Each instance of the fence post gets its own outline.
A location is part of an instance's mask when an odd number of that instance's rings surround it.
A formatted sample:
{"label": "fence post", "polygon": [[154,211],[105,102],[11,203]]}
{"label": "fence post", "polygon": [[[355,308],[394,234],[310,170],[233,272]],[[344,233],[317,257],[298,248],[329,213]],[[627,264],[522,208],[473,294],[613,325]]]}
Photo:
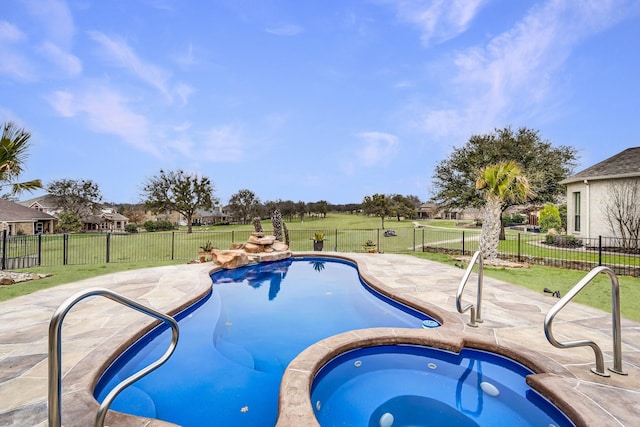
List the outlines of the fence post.
{"label": "fence post", "polygon": [[106,234],[106,263],[109,263],[110,261],[110,248],[111,238],[111,234],[112,233],[108,232]]}
{"label": "fence post", "polygon": [[465,253],[465,232],[463,229],[462,234],[462,254],[464,257]]}
{"label": "fence post", "polygon": [[42,233],[38,234],[37,256],[37,265],[40,266],[41,266],[42,262]]}
{"label": "fence post", "polygon": [[235,238],[234,236],[235,230],[232,230],[231,233],[231,243],[234,243],[235,242]]}
{"label": "fence post", "polygon": [[424,228],[421,228],[422,232],[422,252],[426,251],[425,250],[425,243]]}
{"label": "fence post", "polygon": [[68,240],[69,236],[66,232],[64,235],[63,233],[63,265],[67,265],[68,263]]}
{"label": "fence post", "polygon": [[6,269],[6,261],[7,241],[7,230],[5,229],[3,230],[2,231],[2,246],[1,265],[1,269],[4,270]]}
{"label": "fence post", "polygon": [[416,251],[416,230],[414,226],[413,233],[413,247],[415,253]]}
{"label": "fence post", "polygon": [[175,252],[175,231],[172,231],[172,235],[171,250],[171,258],[172,262],[174,260]]}
{"label": "fence post", "polygon": [[602,237],[600,234],[598,237],[598,266],[601,266],[602,264]]}
{"label": "fence post", "polygon": [[337,252],[338,250],[338,229],[335,229],[335,240],[334,251]]}
{"label": "fence post", "polygon": [[517,256],[518,262],[521,262],[521,233],[518,233],[518,237],[517,252]]}

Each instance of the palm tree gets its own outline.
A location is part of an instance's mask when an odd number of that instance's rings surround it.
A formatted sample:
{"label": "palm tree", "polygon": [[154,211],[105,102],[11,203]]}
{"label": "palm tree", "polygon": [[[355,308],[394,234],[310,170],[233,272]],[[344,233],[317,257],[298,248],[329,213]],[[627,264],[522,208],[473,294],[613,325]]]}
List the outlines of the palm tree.
{"label": "palm tree", "polygon": [[479,249],[485,259],[492,260],[497,259],[498,245],[501,228],[501,217],[503,205],[507,204],[522,203],[535,195],[528,180],[523,174],[522,168],[513,161],[489,165],[481,170],[476,182],[476,189],[483,191],[485,200],[483,224],[480,238]]}
{"label": "palm tree", "polygon": [[23,129],[18,129],[11,120],[3,125],[2,136],[0,142],[0,190],[6,185],[11,185],[13,195],[25,190],[30,191],[42,188],[41,180],[38,179],[24,182],[14,182],[23,171],[22,166],[27,156],[28,142],[31,136],[29,132]]}

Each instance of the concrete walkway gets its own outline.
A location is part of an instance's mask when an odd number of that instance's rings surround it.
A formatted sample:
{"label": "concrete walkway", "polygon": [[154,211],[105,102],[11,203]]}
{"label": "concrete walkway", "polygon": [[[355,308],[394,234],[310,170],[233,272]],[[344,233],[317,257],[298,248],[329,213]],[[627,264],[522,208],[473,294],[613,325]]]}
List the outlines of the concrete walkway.
{"label": "concrete walkway", "polygon": [[[385,291],[431,310],[444,320],[444,327],[434,334],[455,336],[465,340],[492,343],[496,346],[522,351],[529,359],[539,357],[541,366],[550,366],[545,384],[558,384],[558,390],[570,389],[570,405],[583,416],[580,424],[598,426],[608,425],[631,426],[640,425],[640,323],[622,320],[623,366],[628,376],[599,377],[589,371],[594,365],[593,351],[588,348],[558,350],[547,342],[542,328],[544,316],[558,299],[485,277],[483,316],[485,320],[477,329],[465,326],[469,314],[459,315],[455,309],[455,292],[464,270],[403,255],[383,254],[335,254],[355,260],[364,278]],[[166,313],[175,313],[208,292],[212,283],[208,275],[214,266],[210,263],[162,267],[122,272],[72,283],[0,303],[0,426],[47,426],[47,350],[49,321],[56,308],[75,292],[91,287],[109,288]],[[98,406],[91,396],[97,377],[114,356],[131,343],[151,323],[145,316],[106,299],[93,297],[79,303],[67,316],[63,330],[63,425],[68,426],[91,426]],[[573,303],[556,317],[554,332],[558,340],[593,339],[604,349],[606,366],[612,366],[611,314]],[[161,426],[169,424],[109,412],[107,426]],[[295,425],[295,417],[283,416],[278,425]],[[464,301],[474,302],[474,282],[469,281],[469,295]]]}

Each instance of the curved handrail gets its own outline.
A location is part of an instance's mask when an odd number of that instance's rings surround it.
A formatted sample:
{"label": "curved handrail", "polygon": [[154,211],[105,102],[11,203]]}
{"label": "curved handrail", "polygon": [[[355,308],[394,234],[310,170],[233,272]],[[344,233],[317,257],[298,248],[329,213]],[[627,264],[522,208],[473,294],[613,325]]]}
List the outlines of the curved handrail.
{"label": "curved handrail", "polygon": [[593,340],[578,340],[558,342],[553,335],[552,328],[552,323],[554,318],[562,308],[563,308],[585,287],[600,273],[604,273],[608,275],[611,281],[612,305],[612,318],[614,362],[614,367],[608,370],[621,375],[626,375],[622,368],[621,345],[620,304],[619,283],[616,275],[610,267],[598,266],[593,269],[550,309],[545,318],[544,323],[544,330],[548,341],[554,346],[558,348],[570,348],[582,346],[588,346],[592,348],[595,354],[596,363],[596,367],[590,370],[596,374],[607,377],[610,375],[605,371],[604,366],[603,354],[599,346]]}
{"label": "curved handrail", "polygon": [[[481,305],[483,282],[483,259],[481,251],[476,251],[471,259],[464,275],[458,287],[456,297],[456,307],[458,312],[462,314],[471,309],[471,317],[468,326],[477,327],[477,323],[482,323],[483,321],[481,317]],[[462,308],[462,294],[468,280],[473,270],[473,268],[476,262],[478,263],[478,284],[476,305],[468,304]]]}
{"label": "curved handrail", "polygon": [[62,386],[61,375],[61,331],[64,318],[71,308],[80,301],[91,296],[102,296],[146,314],[169,325],[172,329],[172,339],[169,347],[162,357],[145,368],[125,379],[111,390],[100,405],[95,422],[95,426],[103,426],[107,411],[111,403],[124,388],[159,367],[168,360],[177,345],[179,334],[178,324],[173,318],[141,304],[131,299],[107,289],[99,288],[90,288],[73,295],[63,302],[54,313],[49,324],[48,377],[49,382],[48,395],[49,427],[61,427],[61,391]]}

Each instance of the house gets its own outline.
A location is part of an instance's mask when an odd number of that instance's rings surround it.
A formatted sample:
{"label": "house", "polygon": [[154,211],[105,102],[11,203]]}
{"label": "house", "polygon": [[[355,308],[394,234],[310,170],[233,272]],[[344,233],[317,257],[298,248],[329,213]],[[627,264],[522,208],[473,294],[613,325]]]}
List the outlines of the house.
{"label": "house", "polygon": [[193,225],[209,225],[222,224],[228,222],[228,216],[224,213],[220,207],[214,207],[213,210],[209,210],[197,209],[192,219]]}
{"label": "house", "polygon": [[41,196],[30,199],[23,201],[17,202],[21,205],[55,216],[60,213],[62,209],[58,207],[56,197],[49,194],[46,194]]}
{"label": "house", "polygon": [[[634,147],[625,150],[561,181],[566,186],[567,196],[567,232],[579,238],[620,237],[619,232],[610,225],[607,207],[611,207],[614,202],[612,196],[628,185],[640,185],[640,147]],[[629,200],[631,206],[638,206],[639,200]]]}
{"label": "house", "polygon": [[420,205],[417,210],[417,215],[419,219],[426,219],[435,218],[438,213],[438,204],[431,202],[425,202]]}
{"label": "house", "polygon": [[[220,207],[215,207],[211,210],[197,209],[192,217],[192,225],[200,226],[201,225],[212,225],[225,223],[229,220],[228,216],[224,213]],[[186,226],[187,222],[185,217],[177,211],[171,211],[155,214],[150,211],[145,211],[145,220],[158,221],[168,221],[175,225]]]}
{"label": "house", "polygon": [[115,209],[109,208],[104,208],[98,215],[92,215],[82,218],[83,227],[83,231],[90,232],[124,232],[125,228],[128,224],[128,218],[116,212]]}
{"label": "house", "polygon": [[13,202],[0,198],[0,230],[7,230],[9,235],[25,234],[30,235],[41,233],[52,233],[54,229],[56,218],[50,214],[24,206],[18,203]]}

